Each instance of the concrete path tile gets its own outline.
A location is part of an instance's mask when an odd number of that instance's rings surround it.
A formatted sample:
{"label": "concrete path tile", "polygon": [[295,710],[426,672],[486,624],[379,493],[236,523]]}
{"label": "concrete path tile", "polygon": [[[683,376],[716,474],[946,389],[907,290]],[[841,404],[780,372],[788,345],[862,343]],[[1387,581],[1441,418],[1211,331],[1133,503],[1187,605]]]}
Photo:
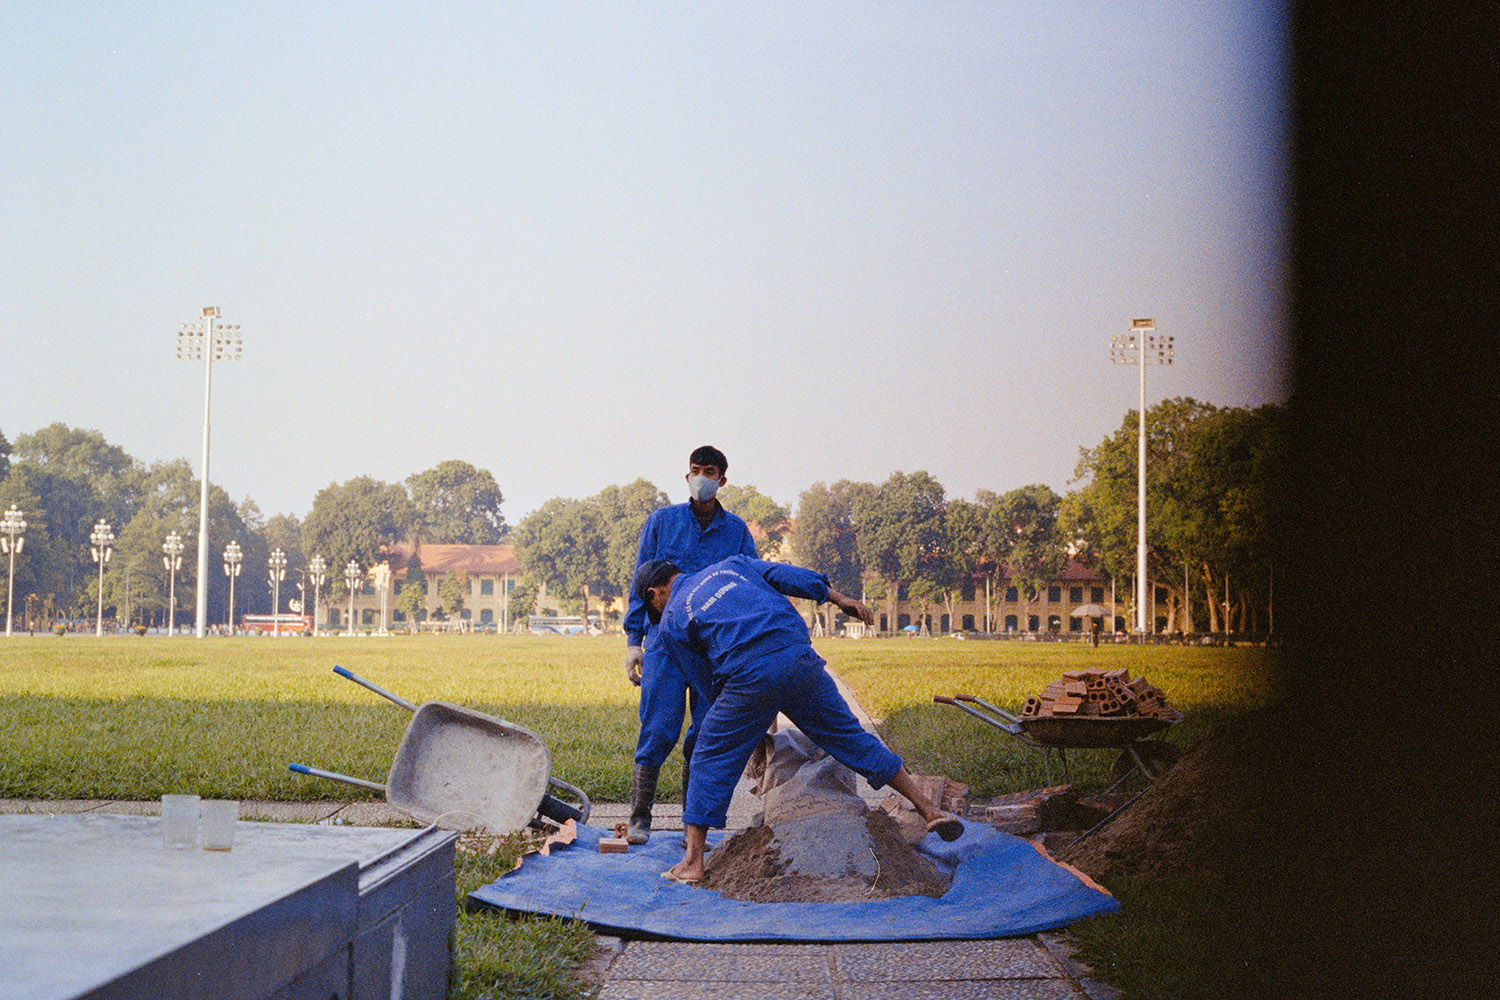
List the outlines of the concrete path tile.
{"label": "concrete path tile", "polygon": [[1064,972],[1052,955],[1034,939],[1030,937],[979,941],[931,941],[895,943],[841,944],[831,946],[840,979],[853,982],[950,980],[1031,979],[1063,976]]}
{"label": "concrete path tile", "polygon": [[866,983],[848,985],[837,992],[837,1000],[1083,1000],[1083,995],[1065,979],[1042,979],[1038,980],[991,980],[928,982]]}
{"label": "concrete path tile", "polygon": [[742,983],[687,983],[671,981],[634,982],[630,981],[610,981],[598,995],[596,1000],[840,1000],[829,985]]}
{"label": "concrete path tile", "polygon": [[812,945],[746,944],[674,942],[631,942],[609,969],[610,980],[668,980],[686,983],[729,982],[831,984],[834,978],[828,948]]}

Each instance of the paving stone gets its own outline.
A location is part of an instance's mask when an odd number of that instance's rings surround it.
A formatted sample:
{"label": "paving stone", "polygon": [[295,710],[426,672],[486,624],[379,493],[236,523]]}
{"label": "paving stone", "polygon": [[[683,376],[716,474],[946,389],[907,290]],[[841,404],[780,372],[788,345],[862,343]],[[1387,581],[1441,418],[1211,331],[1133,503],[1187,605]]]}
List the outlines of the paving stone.
{"label": "paving stone", "polygon": [[763,944],[711,944],[688,942],[631,942],[609,968],[609,980],[672,981],[689,985],[710,982],[773,984],[777,983],[832,984],[833,974],[827,946]]}
{"label": "paving stone", "polygon": [[1065,979],[1033,979],[1029,980],[972,980],[917,983],[909,982],[846,984],[838,993],[839,1000],[1083,1000],[1083,995]]}
{"label": "paving stone", "polygon": [[895,943],[842,944],[832,946],[838,975],[849,982],[910,981],[967,979],[1032,979],[1064,976],[1064,972],[1052,955],[1031,937],[976,941],[926,941]]}
{"label": "paving stone", "polygon": [[596,1000],[841,1000],[830,984],[733,983],[688,983],[672,981],[610,981],[599,993]]}

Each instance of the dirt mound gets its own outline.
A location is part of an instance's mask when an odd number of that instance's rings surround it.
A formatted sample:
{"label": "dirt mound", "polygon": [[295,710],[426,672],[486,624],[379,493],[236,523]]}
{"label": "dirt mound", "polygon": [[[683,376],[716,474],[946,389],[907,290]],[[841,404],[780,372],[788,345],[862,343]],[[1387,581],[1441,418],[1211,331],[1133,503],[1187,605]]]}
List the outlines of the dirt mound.
{"label": "dirt mound", "polygon": [[1274,736],[1274,729],[1265,718],[1253,718],[1214,728],[1114,820],[1082,842],[1053,852],[1057,859],[1080,869],[1099,881],[1186,872],[1224,872],[1243,861],[1245,852],[1270,833],[1256,825],[1257,800],[1264,797],[1264,775],[1285,773],[1298,764],[1292,751]]}
{"label": "dirt mound", "polygon": [[702,886],[718,891],[727,898],[753,902],[857,902],[912,895],[940,897],[949,889],[950,877],[905,840],[898,825],[883,812],[872,810],[864,819],[876,865],[873,876],[816,877],[789,872],[772,827],[754,826],[729,838],[709,854]]}

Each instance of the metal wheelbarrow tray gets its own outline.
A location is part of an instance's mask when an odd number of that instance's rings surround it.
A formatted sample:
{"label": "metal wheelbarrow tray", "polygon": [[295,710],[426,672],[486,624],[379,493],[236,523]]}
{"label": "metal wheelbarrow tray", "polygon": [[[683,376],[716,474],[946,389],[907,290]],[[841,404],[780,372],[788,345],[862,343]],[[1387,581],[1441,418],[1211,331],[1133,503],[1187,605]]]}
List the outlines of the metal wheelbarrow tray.
{"label": "metal wheelbarrow tray", "polygon": [[[591,807],[583,791],[550,775],[550,753],[540,736],[523,726],[444,701],[431,701],[418,706],[357,676],[343,667],[334,667],[334,672],[371,690],[414,713],[399,744],[385,785],[295,763],[288,766],[295,772],[381,791],[389,803],[418,821],[457,831],[484,830],[494,833],[508,833],[536,823],[539,815],[560,823],[570,819],[586,823]],[[551,787],[580,801],[576,807],[549,794]]]}

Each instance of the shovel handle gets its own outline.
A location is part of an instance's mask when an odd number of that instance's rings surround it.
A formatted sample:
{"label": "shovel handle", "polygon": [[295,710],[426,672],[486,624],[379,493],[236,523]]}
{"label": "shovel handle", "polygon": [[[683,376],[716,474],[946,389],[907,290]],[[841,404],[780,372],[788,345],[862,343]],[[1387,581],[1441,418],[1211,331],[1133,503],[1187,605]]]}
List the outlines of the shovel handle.
{"label": "shovel handle", "polygon": [[338,675],[354,682],[391,701],[410,712],[414,712],[418,709],[415,704],[381,687],[358,676],[342,666],[335,666],[332,671]]}

